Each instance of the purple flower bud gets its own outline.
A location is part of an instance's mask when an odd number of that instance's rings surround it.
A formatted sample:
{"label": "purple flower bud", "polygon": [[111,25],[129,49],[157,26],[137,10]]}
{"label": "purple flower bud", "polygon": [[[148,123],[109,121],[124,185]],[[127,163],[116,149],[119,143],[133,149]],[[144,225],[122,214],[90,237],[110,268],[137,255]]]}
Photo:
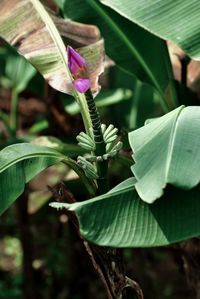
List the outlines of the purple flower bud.
{"label": "purple flower bud", "polygon": [[85,78],[79,78],[81,79],[77,79],[72,82],[76,90],[81,93],[85,93],[90,87],[90,83],[89,79]]}
{"label": "purple flower bud", "polygon": [[68,50],[68,64],[70,71],[74,77],[75,76],[78,75],[80,71],[82,71],[86,66],[86,62],[84,58],[77,52],[71,47],[68,47],[67,52]]}
{"label": "purple flower bud", "polygon": [[86,61],[85,60],[82,56],[71,47],[68,47],[67,51],[68,53],[68,63],[69,69],[74,79],[73,83],[72,81],[74,87],[77,91],[81,93],[85,93],[90,87],[90,81],[88,77],[87,79]]}

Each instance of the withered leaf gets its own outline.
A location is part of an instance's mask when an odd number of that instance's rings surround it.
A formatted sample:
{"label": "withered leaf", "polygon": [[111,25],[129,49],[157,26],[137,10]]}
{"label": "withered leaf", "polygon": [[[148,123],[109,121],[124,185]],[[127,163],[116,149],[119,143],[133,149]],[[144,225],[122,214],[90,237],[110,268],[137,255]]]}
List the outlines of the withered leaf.
{"label": "withered leaf", "polygon": [[84,56],[87,62],[92,91],[96,92],[99,88],[97,83],[99,74],[103,71],[104,51],[104,44],[97,27],[92,25],[88,25],[74,22],[70,20],[64,20],[58,17],[43,6],[39,0],[0,0],[0,36],[11,45],[17,48],[18,52],[26,58],[43,76],[53,88],[62,92],[71,94],[72,90],[72,78],[68,68],[68,64],[66,50],[67,45],[74,46]]}

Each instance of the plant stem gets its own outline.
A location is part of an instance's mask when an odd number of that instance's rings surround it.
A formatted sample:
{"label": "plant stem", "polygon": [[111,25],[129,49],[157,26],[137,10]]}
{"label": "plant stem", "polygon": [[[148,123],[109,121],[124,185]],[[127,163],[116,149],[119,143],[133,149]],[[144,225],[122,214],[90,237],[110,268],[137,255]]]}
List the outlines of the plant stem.
{"label": "plant stem", "polygon": [[92,124],[91,125],[91,121],[88,109],[86,98],[84,94],[80,94],[80,93],[74,91],[73,96],[76,100],[80,108],[81,114],[85,129],[86,133],[89,134],[89,128],[90,128]]}
{"label": "plant stem", "polygon": [[186,56],[180,59],[181,65],[181,83],[185,86],[187,87],[187,68],[189,61],[188,57]]}
{"label": "plant stem", "polygon": [[[90,90],[85,93],[85,94],[89,112],[90,114],[92,124],[94,139],[96,147],[95,151],[94,152],[97,157],[100,156],[104,155],[106,152],[106,145],[104,141],[102,132],[101,127],[101,123],[99,114],[92,94]],[[103,194],[107,192],[109,188],[108,187],[108,162],[106,161],[97,161],[96,163],[97,171],[99,178],[97,179],[98,191],[99,194]]]}
{"label": "plant stem", "polygon": [[9,118],[7,114],[2,111],[0,111],[0,119],[5,123],[3,124],[9,125]]}
{"label": "plant stem", "polygon": [[10,126],[12,133],[13,136],[16,136],[17,124],[18,105],[18,99],[19,101],[18,94],[18,93],[16,89],[15,88],[12,90],[11,99],[11,105],[10,122]]}
{"label": "plant stem", "polygon": [[9,116],[5,113],[2,111],[0,111],[0,120],[3,122],[6,129],[9,137],[13,136],[12,135],[12,132],[10,128],[10,123]]}
{"label": "plant stem", "polygon": [[79,165],[72,159],[68,157],[66,157],[61,161],[76,172],[79,177],[82,181],[86,188],[90,196],[93,197],[97,194],[96,193],[95,187],[91,180],[86,177],[83,171]]}

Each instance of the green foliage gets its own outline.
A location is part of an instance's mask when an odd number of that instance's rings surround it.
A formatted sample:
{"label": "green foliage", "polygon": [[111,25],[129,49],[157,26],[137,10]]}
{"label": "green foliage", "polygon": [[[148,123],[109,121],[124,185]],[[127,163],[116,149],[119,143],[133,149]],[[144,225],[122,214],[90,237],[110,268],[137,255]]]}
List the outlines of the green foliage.
{"label": "green foliage", "polygon": [[85,150],[74,144],[65,143],[63,142],[59,139],[55,137],[51,136],[42,136],[34,138],[34,144],[41,146],[43,146],[54,149],[54,150],[58,151],[58,152],[68,156],[69,157],[75,157],[78,155],[84,154],[85,152]]}
{"label": "green foliage", "polygon": [[150,85],[142,82],[132,75],[127,74],[116,66],[110,69],[108,76],[110,85],[116,88],[120,86],[126,89],[130,89],[132,93],[129,99],[123,101],[106,109],[101,109],[100,112],[106,114],[112,124],[113,123],[117,128],[128,130],[132,130],[141,126],[144,125],[146,119],[152,117],[156,116],[160,116],[161,108],[159,102],[159,95],[154,88]]}
{"label": "green foliage", "polygon": [[14,89],[18,94],[26,89],[29,82],[33,77],[36,74],[36,70],[23,57],[16,54],[17,55],[9,55],[6,61],[5,70],[5,80],[7,79],[8,85],[7,87]]}
{"label": "green foliage", "polygon": [[173,188],[167,191],[163,197],[154,203],[150,205],[142,201],[134,188],[135,181],[132,177],[128,179],[106,194],[84,202],[72,204],[52,203],[51,206],[58,208],[66,208],[75,212],[79,220],[81,234],[88,240],[102,246],[125,247],[146,247],[166,245],[200,235],[200,226],[199,211],[200,205],[199,196],[200,188],[199,186],[189,192]]}
{"label": "green foliage", "polygon": [[[133,73],[141,80],[153,86],[159,94],[162,105],[165,111],[176,107],[173,85],[171,80],[173,77],[167,50],[166,45],[163,41],[144,30],[108,8],[100,4],[99,1],[93,0],[88,0],[84,1],[78,0],[72,1],[58,1],[63,11],[65,16],[80,21],[95,24],[100,28],[102,35],[105,40],[106,53],[125,71],[132,75]],[[172,92],[172,97],[167,97],[165,93],[168,87]]]}
{"label": "green foliage", "polygon": [[25,184],[28,182],[39,173],[46,168],[60,161],[64,158],[62,154],[52,149],[38,146],[31,144],[22,143],[9,146],[4,149],[0,152],[0,211],[0,215],[21,195],[24,190]]}
{"label": "green foliage", "polygon": [[[90,180],[85,177],[82,170],[75,161],[71,159],[59,152],[54,149],[49,147],[39,146],[34,144],[26,143],[21,143],[8,146],[0,151],[0,182],[1,180],[0,189],[0,215],[21,195],[24,190],[25,184],[43,170],[52,165],[61,161],[75,171],[82,180],[86,188],[91,196],[94,196],[94,187]],[[70,147],[70,151],[72,150]]]}
{"label": "green foliage", "polygon": [[[71,205],[61,204],[69,209],[75,211],[79,219],[81,232],[86,239],[101,245],[122,247],[157,246],[186,239],[199,234],[199,223],[196,219],[198,210],[199,178],[200,161],[199,156],[199,126],[200,112],[198,107],[181,107],[159,118],[150,121],[143,127],[128,134],[135,162],[131,168],[136,178],[127,180],[109,192],[92,200]],[[188,21],[189,13],[181,14],[182,8],[187,6],[185,0],[181,5],[169,3],[169,16],[172,8],[177,12],[177,16],[173,18],[170,27],[166,26],[162,3],[156,6],[156,19],[152,7],[142,0],[142,5],[126,0],[127,6],[116,0],[84,0],[73,1],[58,1],[65,16],[73,19],[98,25],[105,41],[106,53],[128,76],[132,85],[128,98],[133,94],[134,104],[126,114],[120,111],[119,124],[124,117],[129,117],[129,127],[140,125],[148,115],[153,116],[155,99],[159,99],[165,112],[177,106],[170,60],[165,42],[142,28],[138,24],[148,28],[158,35],[181,39],[175,29],[171,34],[169,28],[174,28],[184,15]],[[19,144],[8,147],[0,152],[0,199],[0,210],[1,214],[23,191],[25,184],[44,169],[53,164],[62,161],[78,173],[83,180],[91,197],[96,195],[95,183],[99,165],[112,157],[121,150],[122,143],[118,141],[117,130],[111,125],[100,127],[100,120],[98,119],[98,134],[102,139],[104,149],[97,153],[98,140],[94,141],[90,134],[91,120],[96,125],[95,102],[87,102],[91,105],[91,119],[89,115],[85,96],[72,92],[76,99],[83,117],[86,133],[80,133],[77,139],[84,150],[95,152],[96,156],[79,157],[78,162],[83,169],[74,161],[63,155],[78,156],[79,152],[76,145],[69,145],[51,137],[36,142],[49,146],[46,148],[31,144]],[[32,31],[23,20],[23,11],[21,7],[16,18],[16,9],[6,10],[9,19],[0,21],[3,25],[0,30],[0,35],[10,43],[17,46],[22,53],[41,73],[53,87],[60,91],[71,93],[69,86],[73,81],[68,69],[66,53],[66,41],[61,38],[62,33],[56,20],[41,4],[38,0],[31,0],[30,4],[34,12],[29,24],[35,24],[37,36],[41,34],[38,25],[38,19],[43,25],[47,40],[41,45],[32,37]],[[4,63],[6,80],[2,80],[3,86],[13,89],[18,93],[24,90],[35,72],[21,57],[10,56]],[[99,75],[99,68],[102,64],[103,43],[99,36],[98,29],[93,26],[98,41],[79,49],[91,67],[96,61],[99,66],[95,69]],[[104,106],[121,102],[126,96],[127,86],[115,86],[115,82],[111,82],[108,93],[97,98],[97,105]],[[21,45],[12,41],[12,28],[15,32],[16,21],[28,32]],[[185,37],[182,46],[186,48],[191,40],[191,55],[196,56],[197,48],[195,38],[188,37],[181,25]],[[37,133],[42,128],[47,128],[48,123],[42,120],[40,124],[29,128],[29,132]],[[187,192],[173,188],[165,188],[168,184],[184,189],[192,189]],[[191,36],[191,29],[195,28],[196,14],[194,20],[187,33]],[[28,44],[27,53],[23,52],[25,39]],[[76,107],[72,107],[72,115],[79,111]],[[192,205],[188,206],[188,198],[192,198]],[[150,18],[146,21],[146,12],[150,13]],[[165,25],[160,26],[161,15]],[[99,178],[105,180],[107,189],[106,175]],[[87,28],[82,23],[79,28]],[[80,38],[79,31],[74,34]],[[11,17],[14,21],[9,25]],[[35,45],[38,51],[33,51]],[[46,47],[46,41],[50,46]]]}
{"label": "green foliage", "polygon": [[99,0],[104,4],[112,8],[120,14],[149,31],[167,40],[172,40],[176,44],[183,48],[191,57],[200,60],[200,49],[198,41],[199,37],[200,17],[199,19],[200,2],[196,0],[187,1],[189,0],[175,1],[167,0],[163,1],[145,0],[136,1],[128,0]]}
{"label": "green foliage", "polygon": [[[200,186],[200,108],[179,106],[196,103],[191,101],[191,95],[187,90],[188,86],[181,85],[175,91],[172,70],[165,39],[170,39],[185,49],[191,57],[200,58],[198,38],[199,32],[198,1],[144,0],[139,1],[123,0],[56,0],[66,20],[60,18],[44,7],[42,3],[49,5],[49,1],[31,0],[15,0],[11,6],[7,0],[0,0],[0,36],[19,52],[22,56],[4,46],[0,50],[0,139],[2,136],[0,156],[0,213],[1,217],[0,256],[0,298],[18,299],[29,296],[24,293],[29,289],[33,298],[82,298],[95,298],[95,281],[90,288],[91,279],[87,277],[88,260],[82,257],[81,244],[84,239],[108,249],[95,248],[94,258],[101,253],[112,262],[105,279],[109,280],[118,265],[118,257],[110,247],[122,248],[163,246],[200,236],[199,202]],[[75,47],[86,60],[88,75],[92,88],[86,95],[73,91],[72,77],[69,71],[66,50],[67,45]],[[144,273],[156,281],[152,267],[146,264],[146,251],[134,250],[134,259],[129,248],[128,262],[140,278],[135,259]],[[160,298],[173,297],[173,286],[167,282],[166,288],[155,288]],[[102,80],[102,91],[94,100],[92,95],[98,90],[98,77],[104,65],[108,66]],[[68,211],[56,213],[46,205],[52,195],[58,201],[49,205],[56,208],[64,208]],[[39,72],[55,90],[50,89],[44,81],[40,87],[37,82]],[[79,229],[83,239],[71,230],[70,220]],[[83,283],[89,285],[91,293],[81,293]],[[55,163],[55,166],[38,178],[37,174]],[[4,213],[19,196],[19,200],[13,208]],[[133,288],[130,293],[121,297],[133,298]],[[5,263],[5,253],[12,261]],[[183,81],[188,82],[186,68]],[[160,260],[152,258],[151,266]],[[101,108],[101,121],[96,106]],[[35,178],[27,187],[24,194],[25,184]],[[29,62],[39,71],[35,77],[35,71]],[[140,251],[142,256],[141,263],[137,256]],[[103,275],[108,269],[104,262]],[[78,134],[83,129],[82,118],[86,131]],[[150,296],[155,297],[147,287]],[[77,115],[81,111],[82,119]],[[101,257],[98,261],[101,269]],[[166,263],[165,255],[161,258]],[[105,295],[98,293],[99,298]],[[32,115],[36,110],[38,115]],[[128,132],[139,127],[136,131]],[[108,188],[117,185],[114,189]]]}
{"label": "green foliage", "polygon": [[[96,105],[99,109],[99,107],[104,107],[117,104],[122,102],[123,101],[130,100],[132,93],[130,89],[116,88],[118,89],[104,91],[103,89],[95,98]],[[65,105],[65,109],[69,114],[74,115],[80,112],[80,108],[78,104],[72,99],[63,95],[62,98],[63,104]]]}
{"label": "green foliage", "polygon": [[200,181],[200,129],[200,107],[185,107],[181,106],[175,110],[163,116],[152,121],[145,126],[133,132],[129,133],[129,139],[133,152],[133,157],[136,163],[132,166],[132,170],[137,180],[137,182],[135,186],[138,193],[143,200],[149,203],[153,202],[163,194],[163,190],[167,184],[171,184],[179,188],[190,189],[197,185]]}
{"label": "green foliage", "polygon": [[12,97],[12,106],[10,114],[10,117],[2,111],[0,111],[0,118],[4,123],[7,127],[11,134],[14,135],[16,130],[17,122],[18,94],[26,89],[30,81],[34,76],[36,74],[36,70],[29,64],[25,58],[19,55],[10,47],[3,47],[2,50],[5,50],[4,55],[0,56],[0,61],[3,62],[0,77],[0,85],[4,88],[11,89]]}

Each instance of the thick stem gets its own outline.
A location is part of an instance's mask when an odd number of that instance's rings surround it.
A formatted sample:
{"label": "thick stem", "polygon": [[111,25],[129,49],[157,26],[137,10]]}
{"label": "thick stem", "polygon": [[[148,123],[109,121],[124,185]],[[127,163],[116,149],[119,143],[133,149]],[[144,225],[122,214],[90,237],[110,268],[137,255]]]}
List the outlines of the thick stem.
{"label": "thick stem", "polygon": [[[106,152],[106,145],[104,141],[102,132],[101,127],[101,123],[99,114],[93,97],[91,91],[87,91],[85,95],[86,97],[88,107],[91,119],[92,125],[95,144],[96,146],[95,153],[96,157],[104,155]],[[99,194],[103,194],[105,193],[109,190],[108,185],[108,162],[106,161],[97,161],[96,165],[97,167],[97,172],[99,177],[97,180],[98,190]]]}
{"label": "thick stem", "polygon": [[68,157],[64,157],[66,158],[61,161],[68,166],[76,172],[79,177],[82,181],[86,188],[90,196],[93,197],[96,195],[96,190],[94,184],[91,180],[86,177],[83,171],[77,163],[72,159]]}
{"label": "thick stem", "polygon": [[91,121],[88,109],[86,98],[84,94],[81,94],[74,91],[73,95],[77,102],[80,107],[81,114],[86,133],[89,134],[89,129],[91,126]]}
{"label": "thick stem", "polygon": [[[86,250],[90,257],[92,263],[101,280],[105,287],[107,293],[108,299],[144,299],[142,291],[139,284],[129,278],[125,276],[123,257],[122,252],[120,249],[101,247],[89,243],[82,238],[80,234],[78,220],[73,212],[67,210],[66,212],[70,220],[71,220],[75,227],[79,236],[82,240]],[[70,203],[77,202],[74,196],[66,188],[65,184],[59,184],[56,186],[49,188],[52,192],[55,199],[61,202],[66,202]]]}
{"label": "thick stem", "polygon": [[184,56],[181,60],[180,58],[181,66],[181,83],[185,86],[187,86],[187,68],[189,61],[188,57],[186,56]]}

